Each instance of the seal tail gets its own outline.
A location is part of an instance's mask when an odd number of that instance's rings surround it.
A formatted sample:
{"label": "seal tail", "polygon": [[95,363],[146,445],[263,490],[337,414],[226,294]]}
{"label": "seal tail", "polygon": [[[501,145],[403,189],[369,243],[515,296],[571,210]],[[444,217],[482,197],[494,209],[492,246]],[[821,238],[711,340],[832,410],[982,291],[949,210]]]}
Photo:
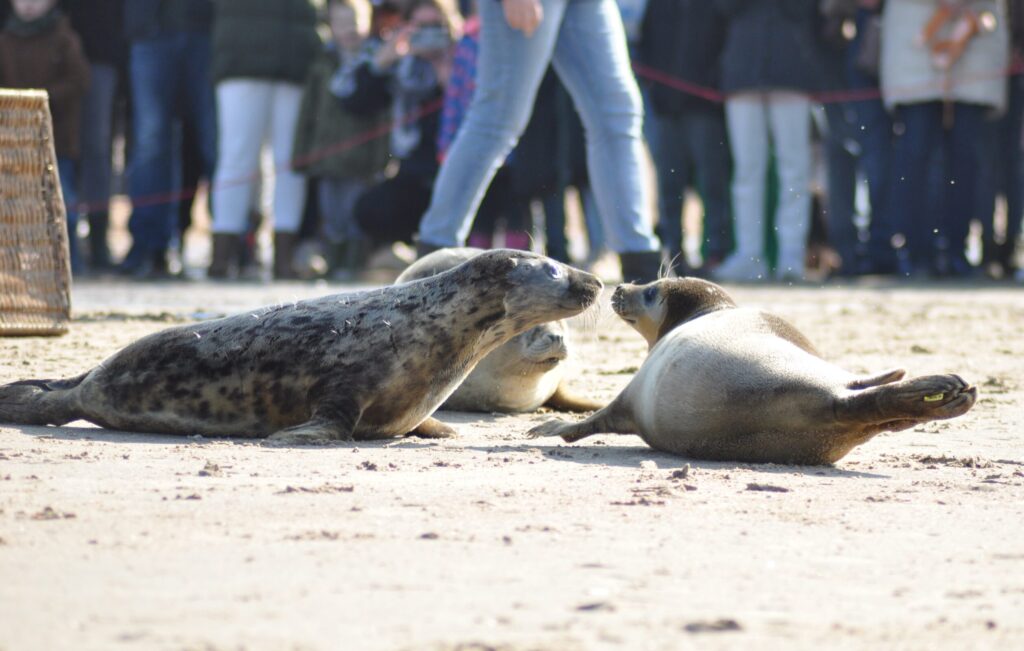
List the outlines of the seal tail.
{"label": "seal tail", "polygon": [[87,377],[87,373],[74,378],[57,380],[30,380],[20,381],[0,386],[0,422],[36,425],[61,425],[79,418],[78,412],[71,397],[71,392]]}

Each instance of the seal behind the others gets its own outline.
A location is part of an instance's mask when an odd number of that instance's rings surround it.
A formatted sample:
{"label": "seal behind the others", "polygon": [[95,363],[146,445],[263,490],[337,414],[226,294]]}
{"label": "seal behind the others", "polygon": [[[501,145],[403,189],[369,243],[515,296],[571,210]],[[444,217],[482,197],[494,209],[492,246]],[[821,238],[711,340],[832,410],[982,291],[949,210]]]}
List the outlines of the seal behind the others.
{"label": "seal behind the others", "polygon": [[[570,334],[568,326],[564,321],[553,321],[538,325],[516,336],[487,355],[466,378],[442,406],[443,409],[467,411],[514,413],[533,411],[543,406],[565,411],[594,411],[605,404],[574,394],[567,386],[565,378],[565,363],[570,355]],[[426,278],[448,270],[482,253],[483,249],[468,247],[453,247],[435,251],[416,261],[399,276],[396,283]]]}
{"label": "seal behind the others", "polygon": [[581,422],[550,421],[531,430],[530,436],[560,436],[569,443],[597,433],[637,433],[653,448],[699,459],[806,464],[831,464],[880,432],[904,430],[932,420],[953,418],[971,409],[978,391],[955,375],[935,375],[902,380],[905,371],[897,369],[870,376],[855,375],[822,359],[806,337],[780,317],[757,310],[739,308],[720,286],[696,278],[664,279],[645,285],[620,285],[613,295],[613,310],[649,341],[650,353],[631,382],[608,406]]}
{"label": "seal behind the others", "polygon": [[289,441],[366,439],[414,433],[429,436],[451,436],[453,429],[429,417],[486,354],[515,335],[544,322],[578,314],[594,303],[602,287],[598,278],[533,253],[503,250],[484,253],[446,272],[419,281],[367,291],[333,295],[162,331],[138,340],[81,376],[66,380],[31,380],[0,386],[0,422],[60,425],[80,418],[112,429],[161,433],[274,438]]}

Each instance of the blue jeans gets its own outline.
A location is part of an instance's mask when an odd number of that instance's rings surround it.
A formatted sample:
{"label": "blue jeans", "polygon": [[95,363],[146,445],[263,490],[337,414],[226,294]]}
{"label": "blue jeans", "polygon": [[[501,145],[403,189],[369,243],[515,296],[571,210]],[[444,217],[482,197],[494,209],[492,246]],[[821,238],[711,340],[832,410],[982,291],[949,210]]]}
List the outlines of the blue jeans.
{"label": "blue jeans", "polygon": [[71,268],[74,273],[82,270],[82,266],[77,239],[77,226],[78,222],[76,182],[76,165],[74,160],[66,157],[57,157],[58,172],[66,215],[66,223],[68,232],[69,250]]}
{"label": "blue jeans", "polygon": [[580,111],[586,134],[588,168],[603,222],[607,245],[617,252],[657,251],[659,245],[650,228],[647,193],[642,174],[642,106],[639,91],[630,66],[621,18],[614,0],[543,0],[544,18],[531,38],[507,26],[501,3],[490,0],[480,3],[481,37],[476,91],[466,117],[437,178],[431,203],[420,224],[420,241],[433,246],[461,245],[466,240],[473,218],[490,181],[526,127],[542,77],[550,61]]}
{"label": "blue jeans", "polygon": [[731,162],[724,114],[718,110],[698,110],[686,111],[679,115],[661,115],[657,116],[659,140],[651,145],[657,171],[659,192],[659,212],[658,233],[671,259],[683,253],[683,233],[681,216],[686,188],[693,186],[698,189],[704,205],[704,257],[722,259],[732,250],[732,223],[729,181],[731,177]]}
{"label": "blue jeans", "polygon": [[177,32],[133,43],[131,49],[130,72],[133,109],[133,147],[129,189],[134,204],[129,226],[134,246],[124,264],[130,269],[166,252],[173,235],[177,218],[175,178],[173,147],[174,121],[179,115],[194,124],[204,167],[203,175],[209,177],[213,170],[216,145],[214,99],[210,76],[210,36],[203,33]]}
{"label": "blue jeans", "polygon": [[[911,264],[916,270],[945,271],[940,265],[939,251],[946,248],[953,273],[966,271],[965,243],[975,206],[975,190],[982,152],[977,145],[986,108],[978,105],[955,102],[952,129],[943,128],[943,105],[939,101],[898,106],[904,132],[894,143],[892,171],[892,208],[901,219],[898,230],[903,233]],[[941,180],[937,183],[930,182],[930,173],[937,156],[942,160]]]}

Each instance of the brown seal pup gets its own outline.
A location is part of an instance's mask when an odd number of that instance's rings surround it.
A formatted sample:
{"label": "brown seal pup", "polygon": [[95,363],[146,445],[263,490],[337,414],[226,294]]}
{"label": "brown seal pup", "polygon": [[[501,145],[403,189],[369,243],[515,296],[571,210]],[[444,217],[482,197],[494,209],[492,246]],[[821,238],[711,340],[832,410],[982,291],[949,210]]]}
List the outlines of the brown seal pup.
{"label": "brown seal pup", "polygon": [[430,436],[452,435],[453,429],[429,417],[486,354],[515,335],[543,322],[581,313],[597,299],[603,285],[596,277],[532,253],[501,250],[485,253],[445,273],[419,281],[367,291],[333,295],[159,332],[137,341],[83,375],[69,380],[33,380],[0,386],[0,422],[59,425],[81,418],[112,429],[164,433],[277,438],[292,441],[367,439],[414,433]]}
{"label": "brown seal pup", "polygon": [[664,279],[645,285],[619,285],[612,298],[615,312],[643,335],[650,345],[649,355],[631,382],[608,406],[578,424],[552,420],[531,430],[529,436],[560,436],[569,443],[597,433],[634,433],[656,449],[698,459],[804,464],[831,464],[880,432],[903,430],[924,422],[955,417],[971,409],[978,391],[955,375],[924,376],[901,381],[905,371],[897,369],[866,377],[856,375],[822,359],[807,338],[780,317],[752,309],[739,308],[721,287],[697,278]]}
{"label": "brown seal pup", "polygon": [[[564,361],[569,357],[569,329],[564,321],[552,321],[534,327],[516,336],[490,353],[480,362],[441,407],[452,410],[512,413],[534,411],[543,405],[563,411],[594,411],[605,404],[574,395],[566,386]],[[448,270],[482,253],[482,249],[470,247],[453,247],[435,251],[421,258],[411,265],[397,278],[396,283],[400,283],[425,278]]]}

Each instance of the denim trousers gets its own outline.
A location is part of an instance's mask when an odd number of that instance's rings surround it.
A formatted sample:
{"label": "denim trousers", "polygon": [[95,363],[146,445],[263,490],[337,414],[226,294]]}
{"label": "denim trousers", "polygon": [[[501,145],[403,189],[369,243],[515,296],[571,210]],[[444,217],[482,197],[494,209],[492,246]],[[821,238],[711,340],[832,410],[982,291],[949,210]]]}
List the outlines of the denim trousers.
{"label": "denim trousers", "polygon": [[898,115],[904,131],[895,141],[891,174],[892,208],[900,218],[897,230],[904,235],[911,264],[915,269],[936,271],[938,249],[947,248],[953,265],[965,265],[965,243],[975,206],[975,193],[981,153],[977,145],[986,107],[956,102],[953,106],[953,122],[949,130],[943,127],[943,104],[939,102],[925,102],[898,106]]}
{"label": "denim trousers", "polygon": [[725,118],[720,110],[706,109],[694,109],[675,115],[658,114],[658,140],[652,143],[652,152],[658,176],[659,208],[658,233],[671,259],[683,253],[683,233],[681,216],[686,188],[693,186],[699,191],[704,207],[704,257],[723,259],[732,249],[732,222],[729,184],[731,165]]}
{"label": "denim trousers", "polygon": [[125,266],[136,266],[151,257],[166,252],[175,229],[177,194],[182,188],[174,188],[175,119],[181,114],[194,125],[206,177],[212,173],[216,148],[214,99],[210,76],[210,38],[208,34],[189,32],[176,32],[132,43],[130,66],[133,137],[129,187],[134,209],[128,225],[134,242]]}
{"label": "denim trousers", "polygon": [[83,213],[107,212],[111,191],[112,163],[112,126],[115,95],[118,81],[118,71],[112,64],[91,63],[90,68],[90,87],[82,102],[80,140],[80,172],[78,180],[79,199],[83,205]]}
{"label": "denim trousers", "polygon": [[643,112],[639,90],[631,70],[622,20],[614,0],[542,0],[544,19],[530,38],[508,26],[500,3],[492,0],[480,2],[481,36],[476,91],[463,124],[438,175],[430,206],[420,222],[420,241],[435,246],[463,245],[487,186],[527,125],[539,85],[550,61],[572,97],[585,127],[588,171],[595,192],[608,246],[616,252],[656,251],[659,246],[650,226],[648,193],[644,181],[641,162],[643,154],[642,132]]}
{"label": "denim trousers", "polygon": [[302,97],[301,84],[267,79],[231,78],[220,81],[216,87],[218,137],[218,157],[212,192],[213,216],[212,232],[241,234],[245,231],[260,175],[260,156],[264,141],[268,142],[273,154],[274,171],[272,203],[274,230],[293,234],[299,230],[306,198],[306,178],[292,169],[291,160],[295,133]]}
{"label": "denim trousers", "polygon": [[76,163],[74,159],[63,157],[57,157],[58,173],[66,215],[66,223],[68,234],[70,265],[73,272],[81,271],[82,266],[77,237],[78,214],[77,205],[78,201],[76,189]]}

